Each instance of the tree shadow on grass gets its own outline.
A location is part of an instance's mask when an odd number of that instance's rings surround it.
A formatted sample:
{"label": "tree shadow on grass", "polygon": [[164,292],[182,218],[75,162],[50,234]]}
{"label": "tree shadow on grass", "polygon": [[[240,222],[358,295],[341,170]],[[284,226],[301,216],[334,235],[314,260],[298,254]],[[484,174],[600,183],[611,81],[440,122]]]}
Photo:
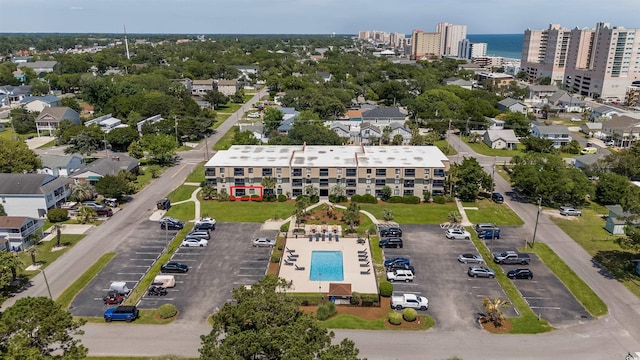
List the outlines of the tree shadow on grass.
{"label": "tree shadow on grass", "polygon": [[621,281],[626,280],[640,280],[640,278],[635,271],[635,264],[632,260],[640,258],[639,254],[617,250],[611,250],[607,251],[600,251],[593,257],[592,262],[594,266],[599,269],[599,273],[608,278],[613,279],[617,279]]}

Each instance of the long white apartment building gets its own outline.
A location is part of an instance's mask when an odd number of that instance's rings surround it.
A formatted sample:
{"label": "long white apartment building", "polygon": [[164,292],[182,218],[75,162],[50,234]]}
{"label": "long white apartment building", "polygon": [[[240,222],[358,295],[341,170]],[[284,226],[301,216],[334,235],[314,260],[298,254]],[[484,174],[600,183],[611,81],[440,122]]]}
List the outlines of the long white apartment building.
{"label": "long white apartment building", "polygon": [[[317,146],[313,145],[281,146],[237,145],[227,150],[218,151],[205,165],[205,181],[219,192],[225,189],[227,193],[235,198],[246,196],[265,194],[286,195],[294,197],[304,194],[307,187],[313,186],[321,197],[329,196],[333,187],[339,184],[343,187],[347,196],[370,194],[379,197],[383,186],[390,186],[393,196],[413,195],[422,197],[424,192],[428,191],[435,196],[444,194],[445,186],[445,177],[450,166],[448,158],[435,146]],[[263,189],[261,184],[264,177],[271,177],[276,181],[275,189]]]}

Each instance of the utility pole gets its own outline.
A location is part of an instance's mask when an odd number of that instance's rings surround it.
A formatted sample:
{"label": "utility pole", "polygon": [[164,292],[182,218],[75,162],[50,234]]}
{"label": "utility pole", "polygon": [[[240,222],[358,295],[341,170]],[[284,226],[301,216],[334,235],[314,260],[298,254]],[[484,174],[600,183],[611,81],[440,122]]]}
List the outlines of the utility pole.
{"label": "utility pole", "polygon": [[42,272],[43,276],[47,289],[49,296],[51,300],[53,299],[52,296],[49,284],[45,273],[43,268]]}
{"label": "utility pole", "polygon": [[542,196],[539,196],[538,206],[537,211],[536,219],[532,241],[531,248],[533,248],[535,244],[535,242],[537,230],[541,208]]}
{"label": "utility pole", "polygon": [[178,130],[177,128],[178,124],[177,120],[177,116],[174,116],[175,129],[176,143],[177,141],[179,145],[180,143],[178,139]]}

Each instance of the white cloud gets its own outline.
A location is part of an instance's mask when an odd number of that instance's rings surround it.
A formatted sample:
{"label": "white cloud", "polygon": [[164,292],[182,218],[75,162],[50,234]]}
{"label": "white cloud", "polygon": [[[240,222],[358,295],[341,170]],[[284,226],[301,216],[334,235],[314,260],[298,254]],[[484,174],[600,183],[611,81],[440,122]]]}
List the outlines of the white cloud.
{"label": "white cloud", "polygon": [[84,10],[84,8],[75,6],[71,6],[70,9],[71,10],[77,11],[80,10]]}

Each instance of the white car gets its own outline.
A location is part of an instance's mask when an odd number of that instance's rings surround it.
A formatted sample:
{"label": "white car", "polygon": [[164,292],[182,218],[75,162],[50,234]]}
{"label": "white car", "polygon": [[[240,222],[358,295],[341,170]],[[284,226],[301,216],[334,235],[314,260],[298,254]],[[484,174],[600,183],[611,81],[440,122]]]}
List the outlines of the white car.
{"label": "white car", "polygon": [[196,238],[187,238],[182,241],[181,246],[184,247],[203,247],[208,245],[208,240],[204,239]]}
{"label": "white car", "polygon": [[449,239],[462,239],[469,240],[471,236],[470,233],[464,230],[460,229],[455,229],[451,228],[453,229],[448,229],[445,234],[446,238]]}
{"label": "white car", "polygon": [[252,113],[248,113],[247,117],[250,118],[260,118],[260,113],[258,112],[250,112]]}
{"label": "white car", "polygon": [[276,241],[272,239],[264,238],[257,238],[252,241],[252,245],[255,247],[272,247],[276,245]]}

